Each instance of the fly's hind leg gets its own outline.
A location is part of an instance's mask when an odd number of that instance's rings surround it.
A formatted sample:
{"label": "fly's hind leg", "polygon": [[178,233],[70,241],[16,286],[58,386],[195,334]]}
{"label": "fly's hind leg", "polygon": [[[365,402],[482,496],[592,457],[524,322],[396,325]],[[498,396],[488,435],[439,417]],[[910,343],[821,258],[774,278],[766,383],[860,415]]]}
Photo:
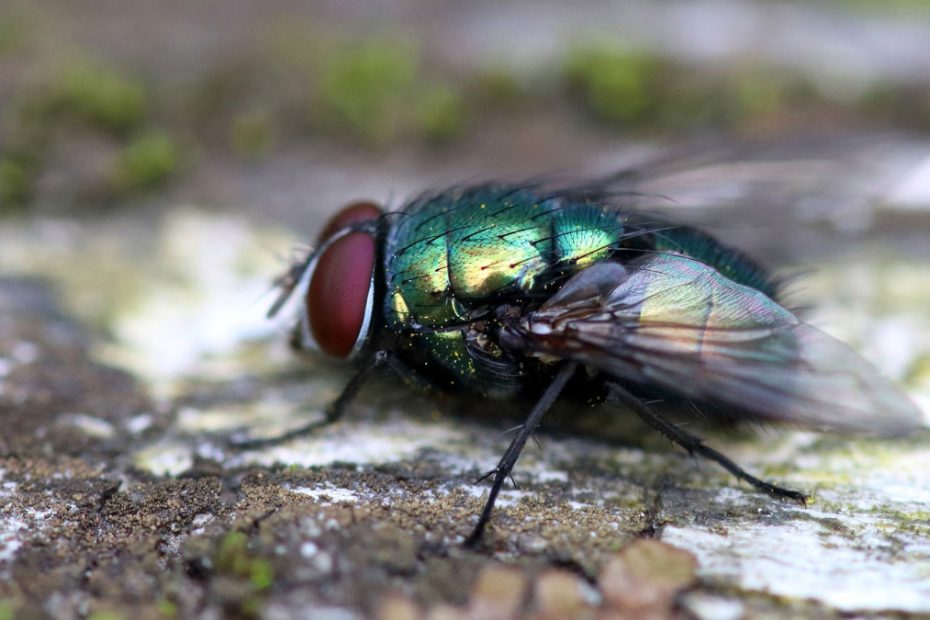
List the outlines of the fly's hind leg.
{"label": "fly's hind leg", "polygon": [[743,480],[757,489],[777,498],[789,499],[805,506],[809,496],[800,492],[780,487],[764,481],[748,473],[727,457],[719,452],[705,445],[701,439],[684,431],[655,412],[650,407],[628,391],[616,383],[610,383],[611,392],[622,402],[635,411],[643,421],[669,439],[689,452],[716,462],[739,479]]}
{"label": "fly's hind leg", "polygon": [[339,420],[364,383],[376,369],[386,364],[390,365],[393,358],[389,351],[376,351],[358,371],[347,384],[338,398],[326,408],[323,418],[306,424],[273,437],[249,439],[232,439],[228,442],[230,447],[237,450],[246,450],[277,445],[302,436],[308,435]]}
{"label": "fly's hind leg", "polygon": [[548,411],[577,369],[577,364],[572,362],[563,365],[551,383],[537,402],[526,420],[495,468],[483,476],[479,481],[494,475],[492,486],[484,507],[477,524],[465,542],[465,546],[472,547],[478,543],[491,516],[498,495],[504,483],[509,476],[527,441],[541,421],[543,415]]}

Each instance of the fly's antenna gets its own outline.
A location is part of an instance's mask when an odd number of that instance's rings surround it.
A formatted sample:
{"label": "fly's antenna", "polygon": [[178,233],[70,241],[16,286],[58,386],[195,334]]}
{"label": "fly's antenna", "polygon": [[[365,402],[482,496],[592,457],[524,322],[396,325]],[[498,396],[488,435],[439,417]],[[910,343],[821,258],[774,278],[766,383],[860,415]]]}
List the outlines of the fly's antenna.
{"label": "fly's antenna", "polygon": [[273,287],[279,289],[280,292],[266,314],[266,318],[274,318],[293,293],[300,281],[303,274],[312,261],[316,258],[317,250],[309,250],[303,258],[292,260],[290,265],[286,272],[274,280]]}
{"label": "fly's antenna", "polygon": [[282,308],[296,289],[308,274],[321,254],[335,241],[353,232],[364,232],[375,236],[378,230],[378,223],[369,221],[362,221],[353,223],[340,229],[320,243],[317,247],[306,250],[302,257],[293,260],[288,270],[273,282],[273,286],[281,291],[266,314],[266,318],[273,318]]}

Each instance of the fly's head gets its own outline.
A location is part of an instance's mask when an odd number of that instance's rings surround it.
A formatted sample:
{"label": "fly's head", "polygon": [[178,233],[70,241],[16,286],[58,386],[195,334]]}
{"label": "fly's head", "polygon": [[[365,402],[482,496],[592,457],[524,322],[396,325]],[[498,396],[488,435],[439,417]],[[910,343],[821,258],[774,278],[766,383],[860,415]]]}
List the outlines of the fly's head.
{"label": "fly's head", "polygon": [[377,243],[378,224],[383,210],[372,202],[357,202],[348,205],[332,217],[319,235],[317,247],[288,271],[277,283],[282,292],[270,310],[268,315],[275,315],[289,298],[296,295],[298,321],[290,343],[297,350],[320,351],[332,357],[349,360],[355,359],[363,348],[370,334],[375,310]]}

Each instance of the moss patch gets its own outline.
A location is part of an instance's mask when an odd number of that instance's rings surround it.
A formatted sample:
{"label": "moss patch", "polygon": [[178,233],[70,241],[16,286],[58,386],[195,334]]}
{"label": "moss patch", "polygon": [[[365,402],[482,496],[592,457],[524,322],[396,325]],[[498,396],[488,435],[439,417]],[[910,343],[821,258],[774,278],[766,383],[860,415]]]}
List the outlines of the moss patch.
{"label": "moss patch", "polygon": [[17,210],[25,204],[31,193],[31,176],[26,166],[18,158],[6,156],[0,159],[0,213]]}
{"label": "moss patch", "polygon": [[607,45],[576,48],[569,55],[565,62],[565,74],[570,86],[580,91],[584,103],[595,116],[606,121],[616,123],[639,123],[654,117],[656,110],[656,95],[659,88],[659,79],[663,64],[657,57]]}
{"label": "moss patch", "polygon": [[416,76],[419,58],[416,48],[402,42],[382,40],[368,42],[360,46],[342,46],[327,54],[321,59],[316,90],[316,104],[311,112],[316,121],[333,128],[346,130],[363,140],[383,144],[396,137]]}
{"label": "moss patch", "polygon": [[180,146],[166,132],[153,132],[141,136],[129,142],[120,154],[116,166],[114,186],[122,192],[130,192],[148,189],[161,185],[176,172],[180,164]]}
{"label": "moss patch", "polygon": [[425,88],[422,92],[417,103],[416,118],[417,123],[423,135],[432,142],[447,142],[459,136],[463,132],[465,121],[465,104],[461,95],[449,85],[437,84]]}
{"label": "moss patch", "polygon": [[52,109],[60,114],[73,117],[106,131],[116,134],[122,134],[140,125],[145,115],[147,106],[147,95],[142,82],[117,71],[92,63],[75,63],[63,69],[56,80],[52,83],[49,103]]}
{"label": "moss patch", "polygon": [[237,612],[249,617],[256,616],[259,612],[264,599],[264,595],[271,587],[274,581],[274,571],[271,564],[250,550],[248,537],[244,532],[233,531],[228,533],[219,540],[212,561],[218,580],[218,585],[221,590],[220,595],[226,602],[226,609]]}

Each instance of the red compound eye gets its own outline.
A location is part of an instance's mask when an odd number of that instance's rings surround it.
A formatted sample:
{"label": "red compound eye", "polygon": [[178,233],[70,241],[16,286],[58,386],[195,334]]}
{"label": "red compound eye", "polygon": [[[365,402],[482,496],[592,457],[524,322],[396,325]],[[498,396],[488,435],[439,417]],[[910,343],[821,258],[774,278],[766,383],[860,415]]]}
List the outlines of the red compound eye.
{"label": "red compound eye", "polygon": [[[313,337],[321,350],[330,355],[343,358],[348,357],[360,339],[364,338],[369,312],[369,297],[372,293],[372,274],[375,257],[375,239],[371,234],[360,232],[352,232],[338,238],[325,248],[318,259],[308,287],[306,302],[309,327]],[[370,203],[355,203],[342,210],[331,219],[320,238],[325,241],[340,229],[354,222],[375,219],[380,216],[382,210]]]}
{"label": "red compound eye", "polygon": [[334,233],[342,228],[357,222],[376,219],[381,215],[382,211],[380,207],[374,203],[365,201],[351,203],[332,216],[322,230],[317,240],[321,242],[331,237]]}

